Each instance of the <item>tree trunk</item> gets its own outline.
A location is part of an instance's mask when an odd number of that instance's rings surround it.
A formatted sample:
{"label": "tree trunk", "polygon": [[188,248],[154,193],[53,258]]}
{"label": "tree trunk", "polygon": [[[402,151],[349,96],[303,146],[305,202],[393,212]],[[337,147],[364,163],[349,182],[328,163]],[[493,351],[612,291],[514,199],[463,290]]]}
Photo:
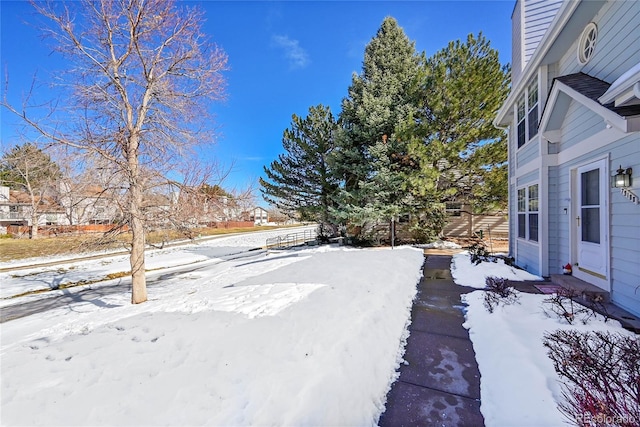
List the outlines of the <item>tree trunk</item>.
{"label": "tree trunk", "polygon": [[37,214],[31,216],[31,225],[29,235],[30,239],[37,239],[38,237],[38,224],[39,218]]}
{"label": "tree trunk", "polygon": [[130,260],[132,279],[132,304],[142,303],[147,301],[147,295],[145,269],[145,235],[144,224],[142,216],[142,187],[140,182],[139,169],[139,161],[136,154],[138,146],[138,137],[131,137],[129,144],[128,164],[130,173],[129,192],[129,204],[130,224],[132,235],[132,245],[131,249]]}
{"label": "tree trunk", "polygon": [[132,235],[132,244],[130,257],[130,261],[132,277],[132,304],[137,304],[147,301],[146,279],[145,272],[145,237],[143,221],[142,221],[140,209],[142,199],[142,195],[138,184],[130,186],[130,224]]}

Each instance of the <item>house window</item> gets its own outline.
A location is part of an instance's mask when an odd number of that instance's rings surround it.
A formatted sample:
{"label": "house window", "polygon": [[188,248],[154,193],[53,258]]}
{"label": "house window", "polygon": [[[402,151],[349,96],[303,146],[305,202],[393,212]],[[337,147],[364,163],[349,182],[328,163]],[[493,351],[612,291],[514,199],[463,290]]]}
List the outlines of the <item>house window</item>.
{"label": "house window", "polygon": [[446,211],[449,216],[461,216],[461,204],[459,203],[446,203]]}
{"label": "house window", "polygon": [[593,55],[595,49],[597,37],[597,28],[596,24],[592,22],[587,25],[583,31],[580,38],[578,46],[578,61],[581,65],[585,65],[589,61]]}
{"label": "house window", "polygon": [[529,240],[538,242],[538,184],[528,187],[528,224]]}
{"label": "house window", "polygon": [[528,94],[528,100],[527,104],[529,109],[527,117],[528,131],[528,140],[535,136],[538,132],[538,91],[537,78],[529,86],[527,90]]}
{"label": "house window", "polygon": [[526,238],[526,188],[518,189],[518,238]]}
{"label": "house window", "polygon": [[50,226],[52,225],[56,225],[57,223],[57,215],[53,214],[46,214],[45,217],[46,225]]}
{"label": "house window", "polygon": [[529,140],[535,136],[538,132],[539,121],[538,112],[538,83],[536,77],[525,90],[525,92],[520,98],[517,104],[517,140],[518,148],[524,145]]}
{"label": "house window", "polygon": [[537,184],[518,189],[517,193],[518,233],[518,238],[524,239],[537,242],[539,238],[539,188]]}
{"label": "house window", "polygon": [[521,147],[526,141],[525,135],[526,135],[525,110],[525,101],[523,96],[518,103],[517,108],[517,118],[518,122],[517,127],[517,135],[518,147]]}

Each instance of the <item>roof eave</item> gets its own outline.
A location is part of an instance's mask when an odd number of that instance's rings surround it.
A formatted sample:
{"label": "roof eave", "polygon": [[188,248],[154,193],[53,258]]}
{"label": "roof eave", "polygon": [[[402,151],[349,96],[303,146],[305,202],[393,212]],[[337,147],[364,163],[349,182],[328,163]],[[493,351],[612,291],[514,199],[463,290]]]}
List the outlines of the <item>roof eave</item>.
{"label": "roof eave", "polygon": [[509,117],[517,97],[524,88],[527,83],[533,76],[551,47],[579,5],[580,1],[567,1],[562,4],[550,26],[534,53],[522,72],[519,79],[502,106],[493,122],[494,126],[501,128],[510,125]]}
{"label": "roof eave", "polygon": [[624,117],[602,105],[598,102],[586,96],[560,81],[555,80],[550,93],[549,100],[542,115],[540,122],[540,131],[543,135],[547,132],[557,130],[555,129],[548,129],[548,125],[560,92],[564,93],[574,100],[600,116],[608,125],[613,126],[623,132],[626,133],[640,130],[640,115]]}

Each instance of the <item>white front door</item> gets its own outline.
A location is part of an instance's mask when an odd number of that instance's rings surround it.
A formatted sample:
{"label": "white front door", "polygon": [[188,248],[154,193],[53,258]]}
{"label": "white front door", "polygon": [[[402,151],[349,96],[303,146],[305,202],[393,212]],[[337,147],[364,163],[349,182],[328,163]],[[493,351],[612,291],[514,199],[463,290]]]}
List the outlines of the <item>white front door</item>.
{"label": "white front door", "polygon": [[576,178],[576,192],[577,200],[575,224],[576,229],[574,234],[576,241],[576,268],[573,275],[603,288],[608,288],[608,255],[609,251],[608,230],[608,185],[609,179],[606,166],[606,160],[602,160],[578,168]]}

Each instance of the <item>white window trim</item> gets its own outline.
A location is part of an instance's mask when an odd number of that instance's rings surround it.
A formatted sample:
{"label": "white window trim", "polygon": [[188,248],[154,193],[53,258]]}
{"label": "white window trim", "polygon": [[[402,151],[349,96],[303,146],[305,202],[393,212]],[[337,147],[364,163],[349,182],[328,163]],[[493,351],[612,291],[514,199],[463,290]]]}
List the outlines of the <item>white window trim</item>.
{"label": "white window trim", "polygon": [[[516,187],[516,210],[515,233],[517,241],[525,242],[530,244],[539,245],[542,238],[541,229],[542,214],[541,207],[541,190],[542,188],[538,180],[530,183],[524,184]],[[529,215],[534,213],[538,215],[538,231],[537,240],[531,240],[530,229]],[[530,187],[536,186],[537,184],[538,190],[537,198],[538,204],[538,209],[535,211],[529,211],[529,200],[530,196],[529,191]],[[525,202],[524,211],[519,211],[518,198],[518,192],[521,190],[525,190]],[[519,217],[522,213],[525,215],[525,237],[520,237],[519,232]]]}
{"label": "white window trim", "polygon": [[[513,108],[514,114],[514,126],[515,130],[514,135],[514,144],[517,152],[529,145],[531,141],[536,140],[540,133],[541,105],[541,94],[540,79],[537,73],[534,78],[524,87],[522,92],[519,97],[517,97]],[[530,138],[528,137],[529,131],[529,114],[532,109],[528,104],[529,96],[529,88],[532,84],[534,80],[537,82],[537,93],[538,91],[536,107],[538,112],[537,116],[538,118],[538,131]],[[520,104],[520,100],[524,100],[525,108],[524,116],[525,128],[525,143],[518,147],[518,125],[520,122],[518,119],[518,105]]]}
{"label": "white window trim", "polygon": [[[577,49],[577,60],[580,65],[586,65],[590,60],[593,56],[597,45],[598,37],[598,30],[597,26],[594,22],[590,22],[585,28],[580,36]],[[594,34],[594,38],[591,44],[591,50],[589,56],[587,57],[584,55],[585,45],[589,40],[588,38],[590,34]]]}

